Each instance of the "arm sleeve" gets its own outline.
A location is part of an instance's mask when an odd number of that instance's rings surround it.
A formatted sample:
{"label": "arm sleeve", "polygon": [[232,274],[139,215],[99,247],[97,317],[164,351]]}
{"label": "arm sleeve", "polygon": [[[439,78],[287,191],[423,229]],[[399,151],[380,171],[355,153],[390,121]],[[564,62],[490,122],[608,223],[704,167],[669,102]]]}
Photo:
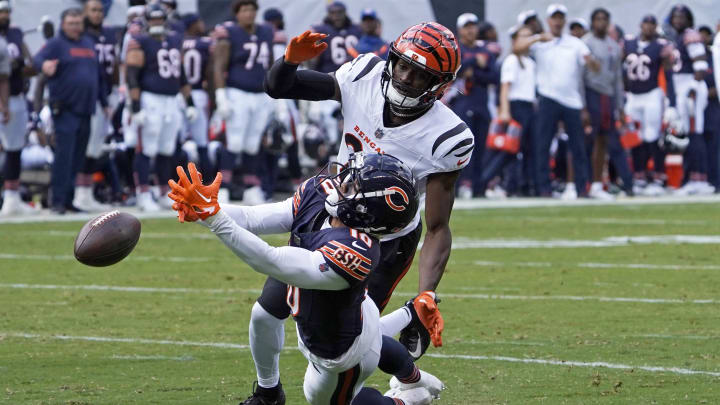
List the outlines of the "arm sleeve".
{"label": "arm sleeve", "polygon": [[52,59],[52,55],[55,53],[54,48],[55,42],[51,39],[40,49],[33,59],[33,63],[34,67],[37,71],[42,71],[43,62],[49,59]]}
{"label": "arm sleeve", "polygon": [[508,55],[503,62],[501,67],[500,83],[513,83],[517,80],[518,68],[517,59],[511,55]]}
{"label": "arm sleeve", "polygon": [[341,290],[349,288],[349,283],[336,272],[327,271],[327,265],[323,253],[290,246],[273,247],[240,226],[222,210],[220,212],[206,221],[210,228],[226,246],[256,271],[291,285],[306,289]]}
{"label": "arm sleeve", "polygon": [[578,62],[580,66],[585,66],[586,64],[585,58],[587,55],[591,55],[591,52],[587,44],[583,41],[578,39],[576,43],[577,43],[578,51]]}
{"label": "arm sleeve", "polygon": [[0,74],[5,75],[10,75],[11,70],[10,59],[7,44],[3,39],[0,43]]}
{"label": "arm sleeve", "polygon": [[292,197],[280,202],[255,206],[243,206],[227,204],[221,204],[221,209],[237,224],[241,227],[256,235],[284,233],[290,231],[293,219],[293,206]]}
{"label": "arm sleeve", "polygon": [[311,70],[304,70],[298,71],[298,65],[290,64],[285,62],[284,57],[276,60],[271,67],[265,77],[264,84],[264,91],[273,98],[298,99],[316,101],[332,99],[335,93],[335,80],[331,75]]}

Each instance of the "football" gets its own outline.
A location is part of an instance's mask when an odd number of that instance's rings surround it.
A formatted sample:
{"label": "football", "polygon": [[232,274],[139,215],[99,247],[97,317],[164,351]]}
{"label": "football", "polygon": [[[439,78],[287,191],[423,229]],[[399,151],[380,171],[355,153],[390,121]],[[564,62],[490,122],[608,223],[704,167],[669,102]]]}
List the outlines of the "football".
{"label": "football", "polygon": [[77,260],[86,265],[98,267],[108,266],[116,263],[125,258],[133,249],[139,240],[141,229],[141,223],[137,218],[130,214],[115,210],[103,214],[91,220],[84,225],[75,239],[74,250],[74,255]]}

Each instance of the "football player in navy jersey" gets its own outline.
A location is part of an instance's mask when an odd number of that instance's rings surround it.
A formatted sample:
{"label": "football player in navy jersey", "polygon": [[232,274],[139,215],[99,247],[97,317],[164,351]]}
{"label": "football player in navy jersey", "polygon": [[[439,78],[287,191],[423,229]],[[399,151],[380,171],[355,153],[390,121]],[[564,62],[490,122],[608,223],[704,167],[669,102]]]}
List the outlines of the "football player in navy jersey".
{"label": "football player in navy jersey", "polygon": [[7,50],[11,65],[11,70],[9,78],[9,120],[0,124],[0,142],[6,153],[6,158],[3,173],[4,180],[3,189],[3,204],[0,213],[5,216],[15,214],[25,214],[38,212],[22,201],[18,192],[21,167],[21,151],[25,144],[26,127],[28,120],[27,104],[24,93],[25,89],[25,77],[34,73],[32,67],[31,56],[23,38],[23,33],[21,29],[10,25],[10,19],[11,9],[9,1],[3,0],[0,4],[0,34],[7,43]]}
{"label": "football player in navy jersey", "polygon": [[[403,163],[390,155],[357,153],[352,155],[336,175],[319,175],[308,180],[299,187],[294,196],[282,202],[251,207],[218,204],[217,200],[222,174],[218,174],[211,186],[204,186],[193,164],[189,164],[190,180],[178,166],[179,184],[169,181],[180,221],[201,219],[232,251],[255,270],[269,276],[267,284],[281,284],[287,292],[285,302],[271,303],[290,310],[297,327],[299,349],[309,361],[304,382],[304,392],[309,403],[317,405],[339,404],[398,405],[428,404],[443,388],[443,383],[430,374],[418,370],[405,348],[391,337],[382,335],[378,308],[367,295],[368,276],[381,262],[381,251],[378,236],[395,233],[411,223],[418,209],[419,201],[412,173]],[[397,377],[400,382],[385,396],[373,389],[361,387],[376,367]],[[274,398],[266,396],[261,386],[244,404],[261,405],[282,405],[286,401],[281,389]],[[291,232],[289,246],[273,248],[255,235]],[[282,345],[285,336],[279,333],[271,344]],[[407,305],[408,310],[414,312],[413,305]]]}
{"label": "football player in navy jersey", "polygon": [[211,75],[210,50],[212,39],[204,35],[206,31],[204,22],[197,13],[190,13],[183,16],[182,20],[185,27],[185,35],[183,41],[183,71],[192,90],[191,92],[194,104],[198,111],[198,118],[188,124],[188,130],[198,149],[200,171],[210,172],[210,165],[207,152],[208,139],[209,103],[207,90],[208,86],[208,81]]}
{"label": "football player in navy jersey", "polygon": [[704,77],[708,69],[706,50],[699,33],[694,28],[694,16],[687,6],[681,4],[673,7],[668,17],[664,30],[669,40],[673,41],[676,49],[673,70],[673,83],[676,99],[676,105],[681,125],[682,132],[689,135],[690,143],[684,154],[688,162],[689,180],[677,193],[681,195],[702,194],[710,194],[714,192],[714,188],[707,183],[707,167],[699,163],[707,150],[702,134],[704,130],[704,110],[707,105],[708,89]]}
{"label": "football player in navy jersey", "polygon": [[[96,108],[91,120],[90,136],[87,148],[84,166],[76,178],[76,185],[73,205],[84,211],[93,212],[98,212],[110,209],[107,205],[99,203],[93,196],[92,187],[92,174],[99,169],[98,160],[103,156],[103,146],[105,139],[109,134],[111,109],[117,104],[117,99],[114,95],[113,90],[116,74],[116,50],[118,41],[119,31],[110,27],[103,26],[104,13],[102,2],[98,0],[87,0],[84,6],[84,34],[95,43],[95,51],[101,71],[100,91],[106,96],[98,99]],[[101,100],[106,100],[106,105],[101,105]]]}
{"label": "football player in navy jersey", "polygon": [[[328,35],[321,42],[328,44],[328,51],[307,62],[311,69],[325,73],[334,72],[343,64],[354,59],[348,49],[354,48],[363,34],[362,29],[347,16],[345,4],[339,1],[334,1],[327,6],[327,15],[321,24],[314,25],[310,28],[313,32],[322,33]],[[330,142],[334,144],[338,141],[338,113],[340,109],[339,103],[333,100],[322,100],[311,104],[308,114],[311,120],[320,123],[329,138]]]}
{"label": "football player in navy jersey", "polygon": [[215,28],[216,43],[213,55],[213,76],[215,87],[216,114],[226,121],[226,146],[220,158],[220,168],[223,174],[224,183],[221,190],[220,199],[225,202],[229,200],[229,190],[232,179],[232,173],[237,155],[242,153],[244,196],[244,204],[251,205],[263,203],[265,198],[261,188],[259,152],[263,133],[273,108],[272,100],[264,93],[262,84],[264,76],[273,61],[272,45],[273,41],[273,28],[267,25],[255,23],[258,7],[256,0],[236,0],[231,7],[236,22],[227,22]]}
{"label": "football player in navy jersey", "polygon": [[[664,75],[665,81],[672,80],[672,62],[673,44],[657,35],[657,21],[653,15],[646,15],[641,21],[639,37],[625,39],[623,47],[623,71],[626,95],[625,113],[635,122],[639,123],[639,132],[643,143],[632,149],[633,166],[635,174],[634,190],[636,194],[649,195],[659,195],[664,193],[662,169],[664,165],[664,156],[658,144],[661,133],[665,95],[660,81]],[[649,159],[653,160],[654,168],[651,172],[647,168]],[[674,97],[670,97],[670,106],[674,105]]]}
{"label": "football player in navy jersey", "polygon": [[[146,7],[147,32],[132,39],[128,46],[126,75],[129,90],[132,115],[131,119],[138,128],[134,166],[137,180],[137,196],[139,208],[145,211],[157,211],[161,208],[153,199],[149,189],[149,180],[151,159],[155,158],[155,169],[159,184],[164,184],[171,176],[172,157],[175,151],[177,138],[182,123],[181,108],[177,95],[181,90],[185,101],[185,114],[189,121],[193,121],[198,115],[190,94],[190,88],[182,68],[182,33],[168,32],[166,25],[166,16],[163,8],[156,4],[152,4]],[[172,204],[170,200],[161,196],[160,200],[161,206],[169,208]]]}
{"label": "football player in navy jersey", "polygon": [[452,109],[467,125],[472,131],[475,137],[475,148],[467,168],[462,172],[460,180],[460,192],[464,196],[472,195],[476,197],[484,197],[485,191],[482,181],[483,159],[487,134],[491,119],[491,113],[488,107],[489,93],[489,85],[499,85],[500,73],[494,52],[476,40],[477,36],[479,19],[475,14],[466,13],[459,16],[457,20],[458,39],[463,62],[458,76],[464,79],[464,90],[463,94],[454,98],[451,104]]}

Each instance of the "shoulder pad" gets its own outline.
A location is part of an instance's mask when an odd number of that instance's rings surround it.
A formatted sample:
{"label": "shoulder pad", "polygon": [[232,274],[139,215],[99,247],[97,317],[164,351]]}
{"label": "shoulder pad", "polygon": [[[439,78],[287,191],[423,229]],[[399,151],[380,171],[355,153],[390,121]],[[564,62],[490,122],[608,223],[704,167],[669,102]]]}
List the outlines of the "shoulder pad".
{"label": "shoulder pad", "polygon": [[431,150],[432,156],[442,167],[448,171],[452,171],[460,169],[466,166],[472,153],[474,146],[474,136],[466,124],[458,119],[459,122],[454,126],[448,129],[437,137],[434,142]]}

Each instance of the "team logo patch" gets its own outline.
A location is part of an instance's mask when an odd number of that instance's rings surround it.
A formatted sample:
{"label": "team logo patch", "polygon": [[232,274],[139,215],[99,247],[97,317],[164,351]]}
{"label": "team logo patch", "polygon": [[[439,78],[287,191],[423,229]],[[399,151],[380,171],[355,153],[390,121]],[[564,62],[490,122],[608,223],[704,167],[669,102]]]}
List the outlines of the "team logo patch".
{"label": "team logo patch", "polygon": [[[396,211],[404,211],[409,203],[409,198],[405,191],[398,187],[394,186],[386,189],[385,192],[385,198],[386,202],[390,208]],[[398,205],[393,202],[391,197],[396,194],[400,194],[405,204],[406,205]]]}
{"label": "team logo patch", "polygon": [[383,129],[378,128],[375,132],[375,137],[378,139],[382,139],[384,135],[384,133]]}

